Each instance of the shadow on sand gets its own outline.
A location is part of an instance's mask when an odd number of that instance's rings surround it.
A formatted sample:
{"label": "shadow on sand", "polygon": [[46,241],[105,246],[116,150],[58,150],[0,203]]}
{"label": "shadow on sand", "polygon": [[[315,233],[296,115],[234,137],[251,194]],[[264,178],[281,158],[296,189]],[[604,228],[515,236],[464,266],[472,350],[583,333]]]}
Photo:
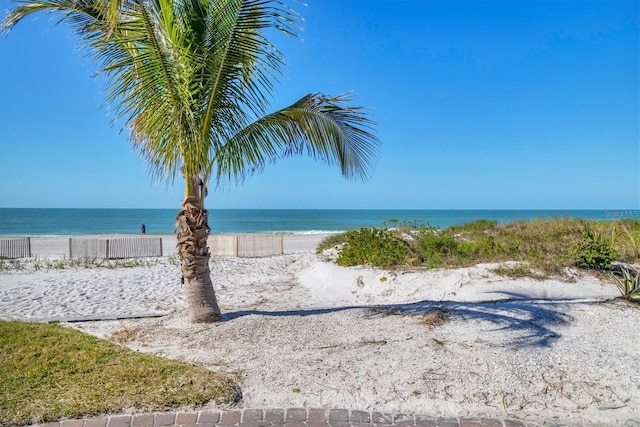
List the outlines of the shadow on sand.
{"label": "shadow on sand", "polygon": [[503,331],[513,337],[508,344],[517,347],[548,347],[560,336],[556,329],[573,321],[573,317],[567,314],[571,306],[580,305],[607,304],[607,301],[563,300],[539,300],[523,299],[521,295],[513,294],[512,299],[499,301],[483,302],[425,301],[404,304],[344,306],[340,307],[275,311],[253,310],[245,310],[227,313],[223,315],[222,321],[227,322],[248,315],[283,317],[281,316],[317,316],[349,310],[366,310],[366,316],[383,316],[391,314],[413,316],[421,316],[437,310],[442,312],[451,320],[478,320],[488,322],[496,327],[491,331]]}

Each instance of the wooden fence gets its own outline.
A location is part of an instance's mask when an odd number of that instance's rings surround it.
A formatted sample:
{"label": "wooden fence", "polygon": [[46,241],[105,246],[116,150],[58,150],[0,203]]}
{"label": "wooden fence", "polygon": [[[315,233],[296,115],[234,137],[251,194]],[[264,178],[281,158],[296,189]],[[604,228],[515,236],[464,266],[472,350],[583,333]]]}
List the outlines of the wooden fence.
{"label": "wooden fence", "polygon": [[210,252],[213,257],[256,257],[284,254],[283,234],[241,234],[239,235],[213,235],[209,236],[208,244]]}
{"label": "wooden fence", "polygon": [[8,259],[31,257],[31,244],[30,237],[17,237],[15,238],[4,238],[0,239],[0,258],[10,258]]}
{"label": "wooden fence", "polygon": [[74,258],[92,258],[115,259],[162,256],[162,238],[158,237],[143,237],[121,238],[106,239],[92,238],[84,238],[69,238],[69,257]]}
{"label": "wooden fence", "polygon": [[[163,256],[163,242],[161,237],[123,237],[103,238],[92,236],[94,237],[72,237],[68,239],[68,247],[62,250],[62,255],[72,258],[88,258],[115,259]],[[240,234],[238,235],[210,235],[208,241],[209,250],[213,257],[257,257],[284,254],[283,234]],[[24,258],[32,256],[32,240],[28,237],[0,238],[0,258]],[[40,253],[38,245],[38,237],[33,242],[36,254]],[[63,249],[65,244],[63,239],[61,242]]]}

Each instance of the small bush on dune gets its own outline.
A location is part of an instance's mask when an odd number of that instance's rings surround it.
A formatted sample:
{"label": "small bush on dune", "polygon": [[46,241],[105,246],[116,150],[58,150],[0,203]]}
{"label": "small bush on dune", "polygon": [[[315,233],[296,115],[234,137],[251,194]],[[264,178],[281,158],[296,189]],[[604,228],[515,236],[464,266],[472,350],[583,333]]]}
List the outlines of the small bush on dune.
{"label": "small bush on dune", "polygon": [[606,236],[603,232],[596,231],[589,223],[585,223],[583,231],[582,239],[573,246],[571,253],[574,265],[580,268],[604,270],[612,270],[612,261],[615,261],[618,254],[612,245],[615,240],[615,234],[610,237]]}
{"label": "small bush on dune", "polygon": [[580,268],[591,269],[608,270],[612,270],[612,261],[616,260],[617,252],[611,246],[609,243],[601,241],[584,239],[575,246],[573,253],[574,257],[574,265]]}
{"label": "small bush on dune", "polygon": [[336,261],[338,265],[344,266],[363,265],[367,264],[378,267],[387,268],[404,264],[406,258],[410,252],[408,243],[399,237],[395,236],[392,232],[386,229],[374,228],[362,228],[357,231],[350,231],[344,234],[345,243]]}
{"label": "small bush on dune", "polygon": [[[430,268],[455,266],[453,267],[467,266],[479,262],[478,260],[490,260],[501,251],[500,246],[492,235],[489,235],[483,231],[473,236],[467,235],[461,236],[456,232],[461,229],[457,226],[455,235],[450,228],[441,233],[430,232],[420,233],[420,237],[412,247],[417,252],[424,261],[424,265]],[[488,222],[490,227],[495,226],[494,222]]]}
{"label": "small bush on dune", "polygon": [[496,227],[498,222],[494,220],[480,219],[471,222],[460,225],[455,225],[448,228],[447,230],[453,233],[478,232],[483,233]]}
{"label": "small bush on dune", "polygon": [[424,261],[425,266],[429,268],[433,268],[441,266],[448,259],[454,257],[458,250],[459,244],[452,235],[438,235],[430,231],[426,231],[421,233],[415,244],[416,249],[421,255]]}
{"label": "small bush on dune", "polygon": [[476,259],[493,259],[494,256],[502,253],[502,250],[493,236],[485,236],[474,242],[463,242],[460,247],[464,255]]}

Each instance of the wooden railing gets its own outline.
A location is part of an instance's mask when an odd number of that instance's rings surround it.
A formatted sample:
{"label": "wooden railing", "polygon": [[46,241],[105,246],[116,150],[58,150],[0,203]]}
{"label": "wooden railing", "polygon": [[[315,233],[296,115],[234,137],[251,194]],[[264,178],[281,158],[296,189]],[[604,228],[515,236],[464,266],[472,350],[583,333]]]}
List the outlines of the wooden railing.
{"label": "wooden railing", "polygon": [[0,239],[0,258],[20,258],[31,257],[31,244],[30,237],[18,237],[14,238],[4,238]]}

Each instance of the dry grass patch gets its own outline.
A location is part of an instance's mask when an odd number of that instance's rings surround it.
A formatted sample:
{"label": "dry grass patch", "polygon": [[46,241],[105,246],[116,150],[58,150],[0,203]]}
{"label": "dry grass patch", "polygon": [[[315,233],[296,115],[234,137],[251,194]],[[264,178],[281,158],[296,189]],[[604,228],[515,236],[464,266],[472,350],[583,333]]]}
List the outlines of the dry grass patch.
{"label": "dry grass patch", "polygon": [[111,332],[108,338],[110,341],[118,343],[124,343],[134,341],[140,336],[140,330],[138,329],[127,328],[123,328],[118,330]]}
{"label": "dry grass patch", "polygon": [[526,264],[520,263],[506,263],[491,269],[492,272],[500,276],[507,277],[512,279],[527,278],[532,278],[536,280],[543,280],[545,277],[545,275],[538,271],[532,268]]}
{"label": "dry grass patch", "polygon": [[446,324],[448,320],[448,316],[446,312],[436,309],[427,312],[421,316],[420,324],[428,326],[432,328]]}

